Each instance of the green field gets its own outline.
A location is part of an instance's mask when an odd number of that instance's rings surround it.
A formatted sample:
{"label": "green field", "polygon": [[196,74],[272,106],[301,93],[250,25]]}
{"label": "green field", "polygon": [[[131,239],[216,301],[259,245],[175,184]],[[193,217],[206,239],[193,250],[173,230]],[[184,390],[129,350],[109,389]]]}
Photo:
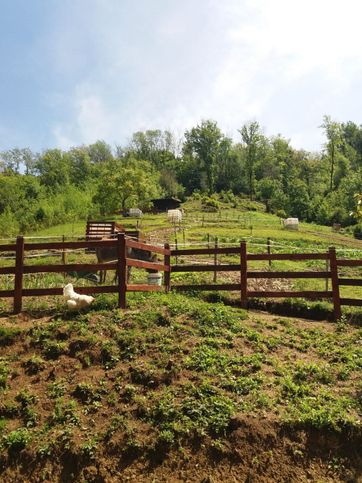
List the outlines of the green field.
{"label": "green field", "polygon": [[[159,244],[169,242],[171,246],[186,247],[214,247],[216,239],[219,246],[236,246],[244,239],[247,243],[249,253],[266,253],[267,249],[266,243],[269,237],[272,253],[305,253],[326,252],[331,245],[337,248],[337,256],[341,258],[362,258],[362,241],[357,240],[347,233],[334,233],[330,227],[305,223],[301,223],[297,232],[284,229],[278,217],[264,212],[263,204],[243,201],[237,207],[224,203],[218,213],[206,213],[201,210],[201,203],[195,199],[183,205],[185,212],[184,218],[179,227],[167,222],[167,213],[155,214],[146,213],[140,220],[119,216],[114,219],[129,229],[139,228],[147,242]],[[29,241],[47,241],[72,240],[85,236],[85,222],[75,222],[49,228],[28,234]],[[323,279],[289,279],[275,282],[269,281],[250,282],[252,290],[325,290],[327,286]],[[268,262],[250,262],[249,266],[250,270],[273,270],[277,271],[310,270],[326,271],[326,261],[308,261],[304,262],[282,261],[273,261],[270,268]],[[58,287],[70,281],[79,285],[90,285],[86,280],[57,274],[25,275],[25,288]],[[185,283],[212,282],[213,273],[200,273],[186,274],[176,273],[172,275],[172,283]],[[86,262],[91,263],[96,260],[93,254],[86,255],[82,250],[74,253],[67,253],[66,258],[68,263]],[[51,256],[38,258],[34,256],[26,260],[26,264],[36,264],[59,263],[61,256],[60,252]],[[341,297],[352,298],[362,298],[362,287],[341,287]],[[177,263],[213,263],[213,258],[205,257],[179,257]],[[339,268],[340,276],[362,278],[362,268]],[[216,281],[237,282],[238,273],[228,273],[220,272]],[[13,289],[13,276],[1,276],[0,287],[4,289]],[[238,256],[218,256],[218,263],[238,263]],[[133,270],[133,283],[145,282],[145,272]],[[25,306],[35,307],[44,305],[42,300],[25,300]],[[1,266],[11,266],[15,261],[2,257]],[[344,308],[346,313],[360,312],[353,308]],[[322,302],[329,309],[333,308],[329,301]],[[10,305],[4,300],[0,302],[4,308]],[[238,295],[226,294],[227,297],[236,298]],[[60,303],[55,296],[54,303]],[[53,303],[48,299],[46,304]],[[328,286],[330,290],[331,284],[330,280]]]}
{"label": "green field", "polygon": [[[265,212],[262,204],[254,202],[241,201],[237,207],[225,203],[218,213],[206,213],[202,211],[200,201],[194,200],[184,203],[185,215],[181,226],[175,226],[168,222],[166,213],[156,214],[145,214],[140,220],[120,217],[113,218],[129,229],[139,228],[145,239],[151,243],[161,244],[168,242],[174,247],[177,242],[177,247],[213,247],[217,238],[218,246],[237,246],[241,240],[246,240],[249,253],[265,253],[267,249],[266,242],[270,239],[272,253],[311,253],[327,251],[330,246],[335,246],[339,258],[362,258],[362,241],[356,240],[348,233],[336,233],[329,227],[312,224],[301,223],[298,231],[290,231],[283,228],[280,219],[276,216]],[[49,228],[33,233],[29,233],[29,241],[54,240],[72,240],[85,235],[85,222],[75,222]],[[25,276],[26,288],[60,286],[67,281],[76,281],[71,277],[64,277],[60,275],[46,274],[40,275]],[[326,261],[293,262],[289,261],[276,261],[271,263],[271,269],[279,271],[300,270],[326,270]],[[281,286],[290,290],[325,290],[327,281],[320,279],[281,280]],[[172,275],[173,284],[183,281],[200,282],[212,282],[213,273],[197,274],[177,274]],[[68,263],[86,262],[91,263],[96,260],[94,255],[86,255],[82,251],[67,254]],[[362,288],[348,287],[341,287],[341,297],[352,298],[362,298]],[[341,267],[339,276],[361,278],[362,272],[360,268],[352,268]],[[55,263],[60,258],[55,257],[29,258],[26,263],[33,264],[44,263]],[[236,281],[236,273],[218,273],[218,281]],[[11,276],[2,276],[0,287],[11,290],[13,283]],[[218,263],[238,263],[238,257],[228,256],[219,256]],[[269,269],[268,262],[250,262],[250,269]],[[193,262],[212,263],[213,259],[209,257],[192,257]],[[134,270],[134,281],[145,281],[145,273]],[[43,304],[39,300],[26,301],[31,307]],[[177,263],[189,263],[190,259],[180,256]],[[2,266],[10,266],[14,261],[2,259]],[[353,308],[344,308],[349,313],[360,312]],[[88,283],[81,279],[75,283],[83,285]],[[326,300],[325,306],[331,309],[331,304]],[[268,288],[278,290],[277,284]],[[269,287],[263,284],[261,290]],[[251,287],[255,287],[254,281]]]}

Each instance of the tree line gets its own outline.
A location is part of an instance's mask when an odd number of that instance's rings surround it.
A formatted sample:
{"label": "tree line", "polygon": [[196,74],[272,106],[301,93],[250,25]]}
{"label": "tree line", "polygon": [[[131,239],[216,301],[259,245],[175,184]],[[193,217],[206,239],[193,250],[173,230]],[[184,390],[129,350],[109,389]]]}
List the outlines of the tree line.
{"label": "tree line", "polygon": [[209,196],[214,193],[229,193],[265,202],[266,210],[284,217],[294,216],[306,221],[324,224],[340,223],[345,226],[356,223],[356,218],[350,215],[356,208],[355,193],[362,193],[362,127],[352,122],[340,123],[325,115],[321,127],[325,136],[325,145],[319,153],[293,149],[289,140],[279,135],[267,137],[257,121],[245,123],[238,131],[240,137],[236,142],[225,135],[214,120],[204,120],[186,132],[182,141],[176,139],[170,131],[150,130],[134,133],[128,145],[112,147],[102,140],[90,145],[74,147],[68,150],[48,149],[40,153],[34,153],[28,148],[15,148],[0,153],[0,234],[11,235],[37,228],[95,216],[107,216],[134,206],[146,208],[152,198],[160,196],[176,196],[183,199],[196,192]]}

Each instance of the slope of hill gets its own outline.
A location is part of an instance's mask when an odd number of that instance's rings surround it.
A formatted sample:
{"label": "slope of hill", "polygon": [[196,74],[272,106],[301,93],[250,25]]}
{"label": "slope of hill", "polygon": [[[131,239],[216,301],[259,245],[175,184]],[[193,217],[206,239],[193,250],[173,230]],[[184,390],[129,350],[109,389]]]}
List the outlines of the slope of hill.
{"label": "slope of hill", "polygon": [[131,294],[129,310],[123,312],[115,308],[112,296],[98,296],[94,306],[87,312],[75,314],[58,309],[34,318],[27,314],[0,319],[0,427],[1,434],[0,479],[4,481],[83,481],[102,482],[125,481],[271,481],[358,481],[362,474],[361,445],[362,441],[361,424],[362,408],[360,371],[362,367],[362,330],[352,326],[277,317],[204,302],[190,296],[155,294],[151,295]]}

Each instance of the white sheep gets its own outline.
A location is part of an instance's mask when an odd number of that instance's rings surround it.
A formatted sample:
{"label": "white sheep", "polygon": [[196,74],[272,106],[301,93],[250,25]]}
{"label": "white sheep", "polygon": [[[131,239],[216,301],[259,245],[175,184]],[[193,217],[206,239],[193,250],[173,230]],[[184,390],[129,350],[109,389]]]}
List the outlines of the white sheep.
{"label": "white sheep", "polygon": [[95,300],[94,297],[82,294],[79,294],[75,292],[71,283],[68,283],[63,289],[63,294],[67,303],[69,310],[78,310],[84,307],[88,306]]}

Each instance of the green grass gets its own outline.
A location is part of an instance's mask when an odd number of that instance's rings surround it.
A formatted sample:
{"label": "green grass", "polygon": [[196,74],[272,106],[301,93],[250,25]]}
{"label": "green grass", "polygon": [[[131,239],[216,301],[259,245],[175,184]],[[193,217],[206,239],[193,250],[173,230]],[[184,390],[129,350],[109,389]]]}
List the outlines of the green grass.
{"label": "green grass", "polygon": [[[338,256],[342,257],[361,258],[362,242],[354,239],[349,233],[333,233],[330,227],[313,224],[301,223],[299,231],[289,231],[282,228],[278,217],[264,212],[263,204],[252,203],[247,200],[238,200],[236,205],[223,202],[219,213],[205,213],[201,211],[201,201],[191,200],[183,204],[186,212],[180,231],[167,222],[167,214],[146,214],[139,220],[117,216],[116,219],[127,227],[134,229],[138,220],[146,239],[160,243],[167,242],[174,243],[176,234],[179,245],[183,243],[206,247],[209,239],[212,247],[216,236],[219,244],[236,245],[243,239],[247,240],[249,253],[266,253],[266,239],[271,238],[272,253],[290,253],[326,251],[330,245],[336,245]],[[79,286],[87,286],[93,283],[82,278],[78,279],[69,275],[65,277],[61,274],[29,274],[24,276],[24,288],[62,287],[69,282]],[[65,224],[38,231],[30,236],[49,236],[64,237],[84,236],[86,221]],[[294,262],[290,261],[276,261],[270,266],[274,270],[286,271],[293,270],[326,270],[325,261]],[[49,297],[45,300],[40,298],[24,299],[24,308],[33,311],[48,309],[50,304],[59,309],[63,303],[62,298]],[[316,279],[289,280],[287,288],[291,290],[325,290],[325,281]],[[172,283],[186,283],[211,282],[213,274],[172,274]],[[91,263],[96,261],[94,254],[86,254],[82,251],[75,253],[66,253],[67,263]],[[341,298],[362,298],[362,287],[346,287],[341,287]],[[27,264],[61,263],[61,253],[58,257],[46,257],[25,259]],[[362,269],[339,267],[340,276],[362,278]],[[0,289],[13,289],[14,277],[10,275],[0,276]],[[133,270],[133,283],[145,283],[145,272],[141,270]],[[262,270],[269,269],[268,262],[249,262],[249,269]],[[219,263],[238,263],[238,256],[219,256]],[[3,258],[0,262],[1,266],[10,266],[15,262]],[[345,313],[361,313],[359,308],[344,308]],[[219,273],[218,281],[228,281],[229,274]],[[200,257],[202,263],[214,261],[212,257]],[[178,263],[190,263],[186,257],[179,257]],[[1,301],[2,307],[9,307],[8,301]],[[330,311],[333,305],[328,300],[327,306]],[[113,275],[109,274],[107,284]],[[329,291],[332,284],[329,280]]]}
{"label": "green grass", "polygon": [[87,312],[74,313],[58,310],[56,314],[33,320],[31,324],[20,316],[6,322],[19,330],[0,350],[0,459],[6,464],[26,458],[50,467],[59,465],[62,458],[71,455],[86,465],[116,457],[119,465],[135,460],[139,463],[165,457],[172,450],[176,456],[195,444],[210,451],[226,449],[232,440],[235,420],[271,421],[293,434],[297,428],[326,435],[334,433],[361,434],[362,401],[360,375],[362,368],[362,329],[347,324],[345,320],[332,324],[252,313],[217,302],[209,304],[198,297],[171,293],[131,293],[129,297],[129,307],[125,312],[115,308],[115,295],[103,295]]}

